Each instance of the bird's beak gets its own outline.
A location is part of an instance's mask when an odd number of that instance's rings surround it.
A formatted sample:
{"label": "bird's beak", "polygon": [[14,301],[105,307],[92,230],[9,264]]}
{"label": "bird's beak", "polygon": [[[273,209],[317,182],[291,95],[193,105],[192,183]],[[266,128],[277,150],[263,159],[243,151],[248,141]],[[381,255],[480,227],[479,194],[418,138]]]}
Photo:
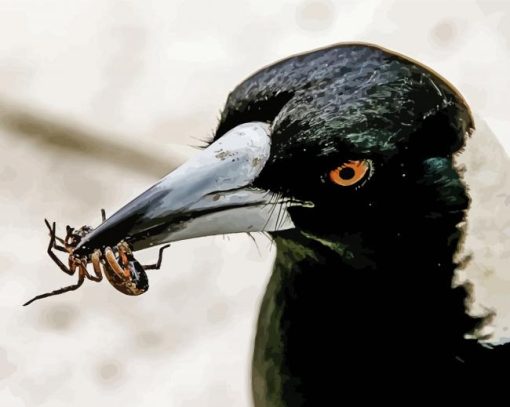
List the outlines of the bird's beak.
{"label": "bird's beak", "polygon": [[281,200],[275,200],[275,195],[264,190],[253,188],[253,182],[263,169],[270,155],[271,138],[268,123],[252,122],[237,126],[119,210],[84,238],[76,249],[74,253],[89,253],[94,249],[117,244],[121,240],[126,240],[137,250],[164,243],[209,235],[243,232],[272,231],[287,229],[294,227],[289,216],[284,216],[283,209],[298,202]]}

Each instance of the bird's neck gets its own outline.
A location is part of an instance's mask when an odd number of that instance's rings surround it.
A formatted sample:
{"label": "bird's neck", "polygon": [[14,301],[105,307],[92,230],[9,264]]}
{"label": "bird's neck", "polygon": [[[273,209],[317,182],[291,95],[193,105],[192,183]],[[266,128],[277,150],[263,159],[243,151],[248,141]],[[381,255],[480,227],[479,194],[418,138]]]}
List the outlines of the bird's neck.
{"label": "bird's neck", "polygon": [[474,330],[481,321],[468,315],[466,307],[469,294],[463,286],[454,287],[454,278],[457,265],[454,260],[461,234],[456,221],[440,220],[429,220],[412,223],[412,227],[404,225],[379,227],[361,232],[347,233],[333,237],[316,235],[293,229],[275,236],[277,247],[277,257],[274,271],[296,297],[295,304],[300,306],[308,302],[307,309],[312,310],[324,300],[315,298],[327,296],[326,312],[340,317],[341,324],[352,333],[363,335],[372,331],[392,329],[392,335],[420,338],[429,342],[451,342],[453,346]]}
{"label": "bird's neck", "polygon": [[[302,394],[305,401],[310,395],[335,394],[338,383],[338,376],[327,372],[342,371],[348,376],[344,390],[354,383],[386,383],[394,385],[434,368],[436,377],[427,379],[446,383],[449,376],[457,376],[466,350],[465,335],[482,322],[466,313],[467,290],[463,287],[452,287],[456,265],[453,259],[460,235],[455,222],[413,222],[413,227],[380,227],[374,230],[340,235],[334,237],[313,235],[296,229],[276,233],[277,255],[273,271],[260,309],[253,364],[253,385],[256,405],[301,405],[295,394]],[[285,400],[283,404],[263,404],[272,399]]]}

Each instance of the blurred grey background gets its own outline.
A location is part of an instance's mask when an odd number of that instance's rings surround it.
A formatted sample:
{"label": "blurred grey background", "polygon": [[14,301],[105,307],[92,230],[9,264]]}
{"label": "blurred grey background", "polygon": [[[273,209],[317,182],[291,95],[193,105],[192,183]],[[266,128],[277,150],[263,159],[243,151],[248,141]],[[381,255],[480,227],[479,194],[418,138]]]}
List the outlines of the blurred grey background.
{"label": "blurred grey background", "polygon": [[[24,309],[21,304],[35,295],[74,283],[75,279],[60,272],[45,253],[48,238],[43,217],[56,221],[62,235],[65,225],[99,224],[101,207],[110,214],[194,152],[190,147],[211,135],[228,92],[245,77],[263,66],[289,55],[344,41],[370,41],[398,51],[429,65],[453,83],[499,139],[491,148],[495,155],[478,159],[493,166],[493,172],[504,167],[491,163],[491,156],[506,160],[501,145],[510,152],[510,123],[507,99],[510,91],[510,1],[494,1],[286,0],[210,1],[158,0],[147,2],[119,0],[0,0],[0,227],[0,406],[81,406],[115,404],[125,406],[250,406],[249,367],[256,314],[275,252],[267,238],[256,236],[257,245],[245,235],[211,237],[173,244],[167,252],[162,270],[150,272],[150,290],[141,297],[129,298],[115,291],[107,282],[96,284],[87,280],[81,290],[38,302]],[[474,276],[488,282],[478,291],[480,297],[510,310],[507,299],[510,280],[480,266]],[[494,251],[501,259],[508,254],[498,234],[492,233]],[[148,250],[137,257],[151,261],[157,252]],[[508,325],[500,321],[496,331],[503,337]],[[489,231],[493,224],[486,219],[479,227]],[[496,295],[488,294],[490,288],[507,288]],[[510,223],[505,223],[503,232],[510,236]]]}

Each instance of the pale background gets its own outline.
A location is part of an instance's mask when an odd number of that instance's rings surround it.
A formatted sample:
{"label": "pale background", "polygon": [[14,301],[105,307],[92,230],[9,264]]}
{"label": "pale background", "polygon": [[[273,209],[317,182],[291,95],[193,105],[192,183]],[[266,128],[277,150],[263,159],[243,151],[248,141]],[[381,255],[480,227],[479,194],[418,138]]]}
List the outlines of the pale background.
{"label": "pale background", "polygon": [[[20,305],[33,296],[72,283],[76,280],[59,271],[46,255],[47,233],[42,218],[54,219],[62,232],[64,225],[98,224],[102,207],[111,213],[174,167],[190,151],[182,145],[195,145],[212,133],[227,93],[246,76],[263,66],[288,55],[343,41],[369,41],[402,52],[434,68],[460,89],[478,115],[488,123],[506,149],[510,151],[508,95],[510,91],[510,1],[402,1],[374,0],[228,1],[0,0],[0,309],[0,406],[87,406],[94,405],[151,406],[250,406],[249,366],[255,318],[275,251],[264,237],[257,237],[258,249],[246,235],[207,238],[171,245],[161,271],[150,271],[151,290],[141,297],[129,298],[115,291],[108,283],[86,282],[79,291],[39,302],[25,308]],[[498,305],[510,312],[506,294],[510,291],[510,283],[505,276],[490,280],[493,271],[483,269],[477,274],[489,277],[487,287],[497,291],[494,295],[481,288],[481,298],[500,298]],[[496,330],[504,335],[507,325],[503,317]],[[150,251],[137,257],[151,260],[157,253]],[[508,256],[506,244],[497,253]],[[510,224],[503,231],[510,237]]]}

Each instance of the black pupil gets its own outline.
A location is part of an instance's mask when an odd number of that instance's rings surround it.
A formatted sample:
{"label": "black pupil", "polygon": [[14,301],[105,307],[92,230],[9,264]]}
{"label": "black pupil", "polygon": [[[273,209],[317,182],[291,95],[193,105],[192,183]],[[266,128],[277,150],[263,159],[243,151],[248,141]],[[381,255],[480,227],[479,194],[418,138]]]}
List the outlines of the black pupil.
{"label": "black pupil", "polygon": [[339,174],[341,178],[345,180],[349,180],[353,178],[355,174],[355,170],[349,167],[346,167],[341,169]]}

